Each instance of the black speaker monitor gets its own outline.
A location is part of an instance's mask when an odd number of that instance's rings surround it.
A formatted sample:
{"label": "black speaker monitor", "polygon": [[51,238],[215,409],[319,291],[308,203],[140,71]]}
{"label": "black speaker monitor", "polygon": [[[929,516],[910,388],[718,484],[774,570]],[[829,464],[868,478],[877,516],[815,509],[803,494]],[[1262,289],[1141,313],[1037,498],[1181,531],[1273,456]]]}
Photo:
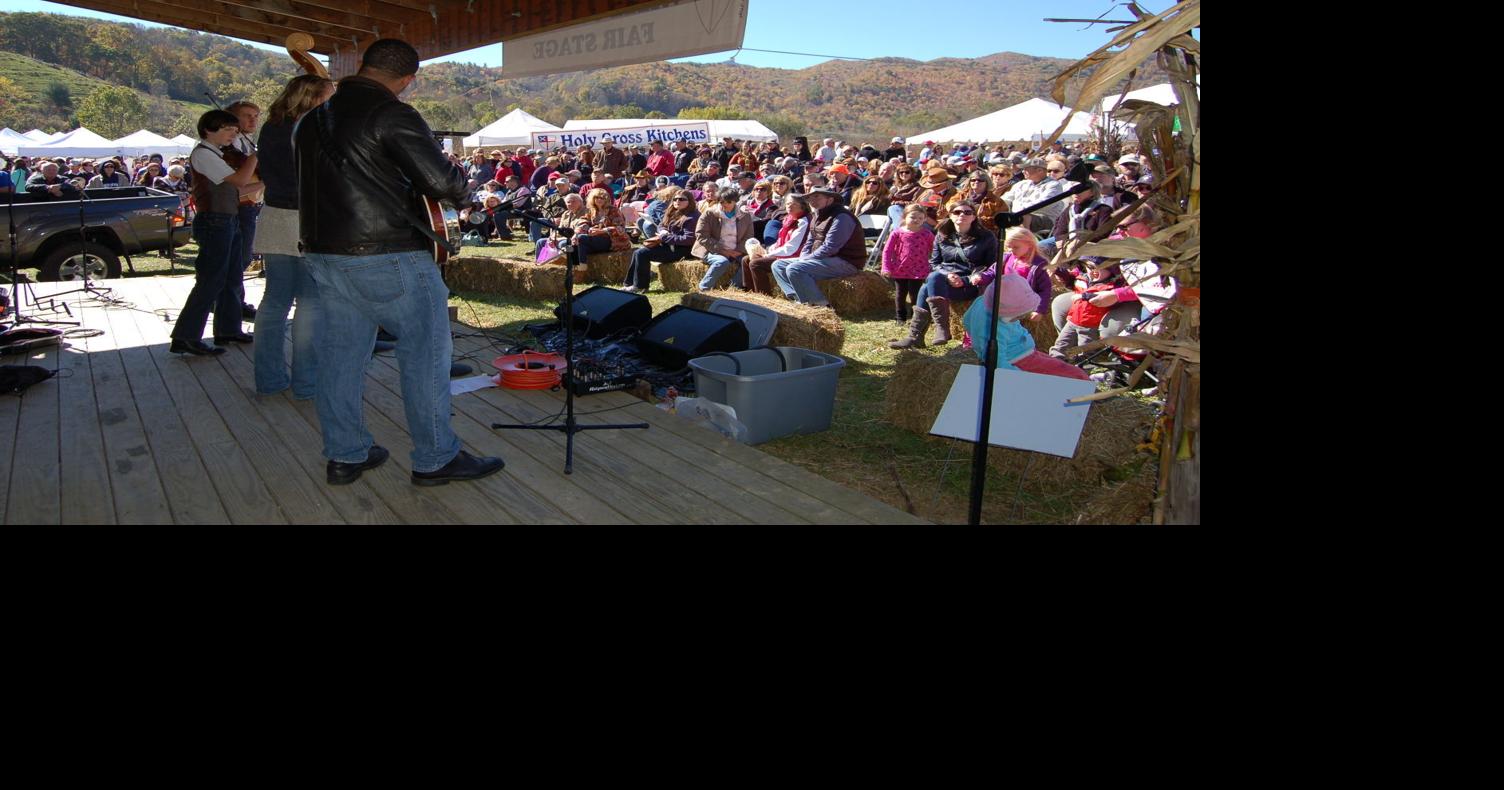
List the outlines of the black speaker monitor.
{"label": "black speaker monitor", "polygon": [[[612,335],[624,329],[637,329],[648,323],[652,316],[652,306],[645,296],[598,285],[590,288],[574,297],[573,308],[576,329],[585,329],[588,339],[598,339]],[[562,323],[564,316],[564,307],[561,303],[553,312]]]}
{"label": "black speaker monitor", "polygon": [[747,326],[736,318],[683,306],[675,306],[659,314],[644,327],[638,345],[643,356],[658,365],[673,369],[686,368],[690,359],[714,352],[730,352],[745,351],[750,347]]}

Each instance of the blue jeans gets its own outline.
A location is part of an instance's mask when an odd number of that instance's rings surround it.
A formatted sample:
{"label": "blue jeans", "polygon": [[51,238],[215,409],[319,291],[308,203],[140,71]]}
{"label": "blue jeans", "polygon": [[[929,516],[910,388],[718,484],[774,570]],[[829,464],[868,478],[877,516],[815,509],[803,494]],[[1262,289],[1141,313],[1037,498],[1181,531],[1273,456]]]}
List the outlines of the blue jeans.
{"label": "blue jeans", "polygon": [[738,288],[743,287],[740,263],[740,258],[733,260],[723,255],[710,253],[705,256],[704,260],[709,268],[706,274],[698,284],[698,289],[703,291],[712,289],[727,269],[732,269],[731,283]]}
{"label": "blue jeans", "polygon": [[239,248],[236,253],[238,258],[240,279],[236,280],[235,286],[237,298],[241,303],[245,303],[245,292],[243,278],[244,272],[251,262],[254,238],[261,208],[261,205],[240,205],[238,216],[240,233],[239,242]]}
{"label": "blue jeans", "polygon": [[431,256],[422,250],[362,256],[309,253],[306,260],[319,292],[317,406],[327,459],[345,464],[365,461],[373,441],[362,416],[366,366],[370,359],[378,324],[398,337],[396,350],[404,410],[414,446],[411,456],[414,472],[432,472],[444,466],[457,455],[462,446],[451,428],[450,366],[453,348],[447,309],[448,291]]}
{"label": "blue jeans", "polygon": [[198,243],[199,251],[194,266],[196,274],[194,286],[171,333],[174,340],[201,341],[210,310],[214,310],[214,337],[237,335],[241,332],[241,299],[235,288],[241,284],[242,271],[239,259],[239,223],[236,215],[199,212],[193,222],[192,237]]}
{"label": "blue jeans", "polygon": [[922,309],[929,309],[927,300],[932,297],[943,297],[954,301],[974,300],[980,294],[980,289],[971,285],[967,279],[968,275],[962,275],[964,285],[958,288],[951,285],[948,280],[948,273],[937,270],[930,273],[921,287],[915,304]]}
{"label": "blue jeans", "polygon": [[772,267],[773,276],[785,295],[796,297],[799,302],[819,306],[827,306],[828,300],[818,286],[816,281],[852,276],[862,270],[839,257],[807,258],[783,259],[775,262]]}
{"label": "blue jeans", "polygon": [[[315,329],[319,308],[318,288],[303,257],[279,254],[263,254],[266,286],[255,320],[254,368],[256,392],[264,394],[278,393],[291,385],[295,399],[311,400],[316,395],[316,371]],[[290,380],[284,352],[289,312],[296,300],[297,312],[292,321],[293,354]]]}

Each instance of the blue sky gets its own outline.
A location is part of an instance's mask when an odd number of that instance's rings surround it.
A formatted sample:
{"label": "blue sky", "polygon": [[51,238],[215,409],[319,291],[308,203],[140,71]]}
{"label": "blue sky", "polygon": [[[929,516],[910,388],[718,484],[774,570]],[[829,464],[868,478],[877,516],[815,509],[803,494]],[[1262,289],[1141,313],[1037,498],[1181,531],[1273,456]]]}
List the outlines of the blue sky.
{"label": "blue sky", "polygon": [[[935,5],[921,0],[876,0],[819,4],[813,14],[809,0],[750,0],[744,47],[862,58],[895,57],[928,60],[940,57],[978,57],[1004,51],[1061,58],[1079,58],[1107,42],[1106,26],[1042,22],[1045,17],[1127,19],[1127,12],[1110,0],[1006,0],[992,5],[975,3]],[[735,60],[746,65],[796,69],[816,65],[827,58],[742,51]],[[134,22],[138,20],[37,0],[6,0],[5,11],[39,11]],[[475,49],[438,59],[501,66],[500,44]],[[682,59],[674,62],[721,62],[734,53],[727,52]],[[1149,12],[1159,12],[1170,6],[1172,0],[1148,0],[1140,4]],[[245,42],[266,49],[282,51],[275,47]]]}

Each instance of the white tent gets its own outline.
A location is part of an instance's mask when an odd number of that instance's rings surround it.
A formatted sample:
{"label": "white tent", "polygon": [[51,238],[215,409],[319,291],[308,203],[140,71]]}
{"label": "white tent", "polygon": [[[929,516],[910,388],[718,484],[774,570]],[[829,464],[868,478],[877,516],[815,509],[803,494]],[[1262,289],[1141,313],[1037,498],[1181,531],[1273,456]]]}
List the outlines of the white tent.
{"label": "white tent", "polygon": [[171,142],[179,146],[178,155],[187,156],[191,154],[193,148],[197,146],[199,141],[183,133],[171,138]]}
{"label": "white tent", "polygon": [[0,129],[0,152],[8,156],[15,156],[19,146],[32,144],[32,140],[8,127]]}
{"label": "white tent", "polygon": [[53,139],[56,139],[54,135],[44,132],[39,129],[33,129],[23,135],[34,142],[40,143],[49,142]]}
{"label": "white tent", "polygon": [[114,141],[115,145],[120,147],[121,153],[127,156],[139,157],[160,154],[164,157],[178,156],[181,152],[179,143],[143,129]]}
{"label": "white tent", "polygon": [[[1177,104],[1178,100],[1170,84],[1166,83],[1129,92],[1123,100],[1144,100],[1167,106]],[[1104,112],[1112,110],[1118,103],[1118,94],[1113,94],[1103,99],[1101,105]]]}
{"label": "white tent", "polygon": [[23,145],[19,147],[19,154],[29,156],[97,157],[116,155],[122,153],[119,146],[84,127],[80,127],[50,143],[42,144]]}
{"label": "white tent", "polygon": [[473,134],[463,139],[462,143],[467,149],[488,146],[528,146],[531,142],[530,133],[545,131],[560,131],[559,127],[550,124],[518,108]]}
{"label": "white tent", "polygon": [[[1050,101],[1034,98],[1013,106],[947,127],[905,137],[910,142],[931,140],[937,142],[982,142],[1023,141],[1051,134],[1070,111]],[[1090,134],[1088,114],[1077,113],[1061,136],[1066,139],[1082,139]]]}
{"label": "white tent", "polygon": [[[740,140],[763,141],[777,140],[778,135],[760,122],[755,120],[708,120],[708,129],[711,140],[718,141],[727,136]],[[596,120],[571,120],[566,122],[564,129],[586,131],[598,129],[637,127],[647,127],[678,123],[693,123],[697,121],[687,119],[600,119]]]}

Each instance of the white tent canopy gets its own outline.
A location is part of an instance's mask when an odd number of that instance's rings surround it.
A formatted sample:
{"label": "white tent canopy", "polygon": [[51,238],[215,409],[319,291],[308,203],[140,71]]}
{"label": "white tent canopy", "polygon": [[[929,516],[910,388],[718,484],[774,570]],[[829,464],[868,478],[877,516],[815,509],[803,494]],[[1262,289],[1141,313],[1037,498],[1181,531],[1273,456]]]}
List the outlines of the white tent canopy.
{"label": "white tent canopy", "polygon": [[34,142],[42,143],[49,142],[53,139],[55,139],[55,135],[44,132],[39,129],[33,129],[23,135]]}
{"label": "white tent canopy", "polygon": [[95,157],[121,154],[121,148],[112,141],[108,140],[84,127],[80,127],[50,143],[42,144],[23,145],[19,147],[19,154],[29,156]]}
{"label": "white tent canopy", "polygon": [[[1167,106],[1178,104],[1178,100],[1170,83],[1165,83],[1129,92],[1123,100],[1144,100]],[[1101,104],[1104,112],[1110,111],[1117,106],[1119,99],[1116,93],[1103,99]]]}
{"label": "white tent canopy", "polygon": [[[973,119],[932,131],[906,136],[907,141],[914,142],[930,140],[938,142],[982,142],[1023,141],[1051,134],[1070,111],[1050,101],[1033,97],[1024,102]],[[1077,113],[1061,136],[1066,139],[1082,139],[1090,134],[1089,115]]]}
{"label": "white tent canopy", "polygon": [[518,108],[473,134],[463,139],[462,143],[467,149],[488,146],[526,146],[531,143],[531,132],[550,131],[560,131],[559,127],[550,124]]}
{"label": "white tent canopy", "polygon": [[195,138],[190,137],[185,134],[179,134],[170,140],[181,147],[179,153],[182,155],[189,155],[198,142]]}
{"label": "white tent canopy", "polygon": [[[727,136],[740,140],[763,141],[777,140],[778,135],[759,121],[753,120],[707,120],[709,134],[712,141],[718,141]],[[691,119],[600,119],[596,120],[571,120],[566,122],[564,129],[584,131],[622,127],[649,127],[667,124],[696,122]]]}
{"label": "white tent canopy", "polygon": [[177,142],[143,129],[114,141],[115,146],[119,146],[123,155],[138,157],[159,154],[165,157],[170,157],[185,153]]}
{"label": "white tent canopy", "polygon": [[8,127],[0,129],[0,152],[8,156],[15,156],[19,145],[28,145],[34,142],[23,134],[19,133]]}

